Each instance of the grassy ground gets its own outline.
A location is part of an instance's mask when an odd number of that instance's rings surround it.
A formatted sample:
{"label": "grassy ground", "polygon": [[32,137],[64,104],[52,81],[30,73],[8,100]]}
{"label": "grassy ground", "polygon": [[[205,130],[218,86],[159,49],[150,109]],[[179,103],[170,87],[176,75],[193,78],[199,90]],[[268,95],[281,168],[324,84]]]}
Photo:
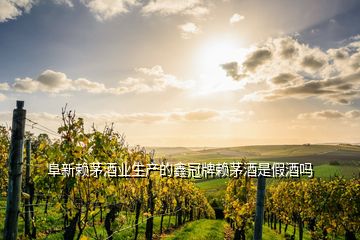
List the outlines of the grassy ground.
{"label": "grassy ground", "polygon": [[314,172],[315,177],[319,177],[326,178],[337,176],[342,176],[346,178],[354,178],[352,177],[359,178],[360,176],[360,167],[358,166],[340,165],[336,165],[323,164],[323,165],[316,166],[315,165]]}
{"label": "grassy ground", "polygon": [[193,222],[190,222],[185,224],[181,229],[176,230],[171,234],[162,238],[168,240],[180,240],[184,239],[191,240],[224,240],[224,227],[227,222],[220,220],[211,220],[204,219]]}
{"label": "grassy ground", "polygon": [[[285,226],[283,224],[282,228],[282,232],[283,233],[279,234],[279,229],[275,230],[272,229],[265,224],[264,226],[263,224],[263,240],[286,240],[284,230]],[[304,230],[303,240],[311,240],[309,233],[307,230]],[[287,230],[287,234],[290,235],[292,235],[294,229],[292,225],[289,225]],[[299,239],[298,233],[298,229],[296,229],[295,240]]]}
{"label": "grassy ground", "polygon": [[[265,224],[264,226],[263,224],[263,240],[286,240],[284,230],[285,226],[283,224],[282,227],[282,232],[283,233],[279,234],[279,229],[275,230],[272,229]],[[337,236],[329,234],[328,237],[328,239],[335,240],[343,240],[346,238],[343,236]],[[303,240],[311,240],[311,237],[309,231],[308,231],[305,229],[304,228]],[[291,225],[289,225],[286,233],[291,236],[295,228]],[[299,240],[299,234],[298,229],[297,227],[294,240]],[[278,224],[277,228],[279,226]]]}
{"label": "grassy ground", "polygon": [[[225,239],[232,239],[234,232],[228,229],[229,225],[223,220],[206,220],[204,219],[193,222],[186,223],[183,227],[171,233],[172,234],[162,236],[161,239],[170,240],[180,240],[184,239],[195,240],[205,240],[212,239],[210,240]],[[262,240],[286,240],[284,229],[286,227],[282,224],[282,234],[279,233],[279,225],[277,225],[277,230],[272,229],[265,224],[263,228]],[[303,240],[311,240],[309,232],[304,228]],[[289,225],[286,234],[291,236],[295,228],[291,225]],[[345,236],[329,236],[329,239],[336,240],[343,240]],[[246,235],[247,239],[252,239],[253,235],[253,231],[249,231]],[[299,239],[298,229],[296,229],[295,240]]]}
{"label": "grassy ground", "polygon": [[227,178],[223,179],[216,179],[198,182],[196,185],[204,192],[207,197],[209,202],[211,203],[214,198],[215,200],[216,198],[217,202],[222,203],[225,196],[225,193],[227,182],[230,180]]}
{"label": "grassy ground", "polygon": [[204,181],[203,181],[196,183],[197,187],[198,187],[204,191],[207,192],[215,192],[223,190],[226,186],[229,180],[228,178],[223,178],[219,179],[215,179]]}

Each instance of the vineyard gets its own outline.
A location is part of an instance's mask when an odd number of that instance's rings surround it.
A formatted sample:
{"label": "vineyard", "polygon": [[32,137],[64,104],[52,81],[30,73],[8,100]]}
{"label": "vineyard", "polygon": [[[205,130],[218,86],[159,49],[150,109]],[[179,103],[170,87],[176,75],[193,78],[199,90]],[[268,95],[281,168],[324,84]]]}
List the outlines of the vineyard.
{"label": "vineyard", "polygon": [[[266,224],[280,235],[282,234],[288,239],[304,239],[304,230],[309,234],[310,239],[340,239],[353,240],[359,238],[360,228],[360,179],[354,179],[346,180],[342,178],[335,178],[329,181],[320,179],[302,180],[286,180],[278,181],[269,186],[267,190],[264,215],[264,224]],[[230,221],[235,231],[235,238],[243,240],[246,239],[246,233],[251,231],[253,227],[253,217],[255,210],[255,196],[256,190],[253,179],[231,179],[227,186],[224,207],[225,215]],[[293,232],[288,231],[290,225]]]}
{"label": "vineyard", "polygon": [[[26,138],[31,144],[31,176],[22,197],[24,201],[20,210],[20,215],[24,220],[24,234],[20,232],[21,238],[51,238],[53,234],[54,239],[121,239],[125,238],[134,239],[153,239],[154,221],[160,221],[158,234],[171,227],[180,227],[184,222],[202,218],[214,218],[214,212],[204,196],[192,181],[179,178],[160,178],[158,174],[152,173],[146,178],[114,178],[77,176],[70,178],[48,176],[48,163],[55,163],[82,164],[86,162],[116,163],[120,165],[125,161],[129,166],[136,162],[146,165],[153,162],[152,154],[146,152],[144,148],[136,147],[131,149],[125,145],[124,137],[113,131],[112,127],[107,127],[101,132],[95,129],[90,133],[85,133],[83,119],[75,117],[73,112],[63,110],[63,124],[59,129],[60,139],[52,142],[47,135],[41,134],[35,137],[27,132]],[[8,152],[10,141],[8,128],[1,127],[1,169],[7,169]],[[1,191],[6,198],[8,171],[1,171]],[[139,236],[139,229],[142,224],[146,224],[145,236]],[[4,210],[5,202],[2,198],[1,203]],[[30,220],[25,221],[26,216],[30,216]],[[2,211],[1,218],[5,217]],[[162,163],[167,159],[161,159]],[[45,212],[39,214],[40,210]]]}
{"label": "vineyard", "polygon": [[[245,177],[227,179],[224,197],[217,195],[217,199],[210,199],[194,180],[180,177],[161,177],[158,171],[151,172],[144,177],[139,178],[131,177],[126,178],[110,177],[109,173],[100,176],[96,174],[106,172],[105,166],[101,166],[94,172],[88,174],[76,172],[74,177],[52,176],[49,171],[49,164],[53,166],[67,164],[83,168],[84,164],[97,162],[107,166],[130,166],[137,164],[150,166],[156,163],[166,164],[168,160],[164,158],[154,158],[154,152],[149,152],[139,146],[131,148],[127,146],[124,137],[109,126],[100,131],[93,127],[90,132],[85,132],[84,119],[76,117],[74,111],[62,110],[62,124],[58,129],[59,139],[51,140],[47,133],[36,135],[25,132],[26,146],[24,152],[27,162],[23,164],[22,173],[23,177],[17,239],[159,239],[179,230],[178,236],[170,239],[190,239],[190,232],[199,227],[205,231],[202,235],[191,239],[206,239],[212,236],[213,239],[233,239],[238,240],[253,239],[257,196],[256,179]],[[308,179],[301,178],[268,181],[266,192],[263,218],[264,232],[269,230],[278,237],[274,239],[340,239],[353,240],[358,239],[360,230],[360,178],[346,179],[339,177],[326,180],[318,178]],[[0,218],[5,219],[6,200],[9,181],[8,162],[11,139],[10,129],[2,126],[0,130],[0,185],[1,189],[0,208]],[[204,219],[216,219],[214,218],[221,219],[214,223],[214,228],[209,227],[211,223]],[[221,237],[206,235],[206,231],[215,234],[221,230]],[[0,228],[6,232],[6,224]],[[265,234],[262,239],[267,239]]]}

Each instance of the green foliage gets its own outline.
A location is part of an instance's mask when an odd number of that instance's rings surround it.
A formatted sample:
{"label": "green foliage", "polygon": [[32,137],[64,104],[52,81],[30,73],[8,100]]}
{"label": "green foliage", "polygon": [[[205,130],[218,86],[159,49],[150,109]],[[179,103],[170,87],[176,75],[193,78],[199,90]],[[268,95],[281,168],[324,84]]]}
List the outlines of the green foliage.
{"label": "green foliage", "polygon": [[255,208],[256,188],[252,180],[252,179],[243,176],[239,178],[234,178],[229,181],[226,190],[224,211],[226,219],[227,218],[231,221],[233,229],[240,231],[243,235],[249,229],[251,229],[253,225],[253,221],[255,212]]}
{"label": "green foliage", "polygon": [[[136,203],[140,202],[140,219],[164,215],[177,215],[181,213],[182,221],[192,219],[205,218],[214,218],[215,214],[202,191],[190,180],[177,178],[161,178],[158,172],[154,172],[145,178],[123,178],[97,177],[86,175],[78,175],[74,177],[52,176],[48,175],[48,164],[72,164],[74,168],[93,163],[114,163],[120,166],[124,163],[131,167],[135,162],[145,165],[152,163],[152,155],[139,146],[132,148],[126,146],[123,136],[115,132],[111,126],[107,126],[102,132],[94,128],[89,132],[85,132],[83,119],[75,117],[74,112],[63,109],[63,122],[58,131],[61,138],[53,142],[44,134],[37,136],[27,133],[26,138],[31,139],[32,147],[31,157],[32,175],[31,181],[34,185],[36,200],[40,206],[45,206],[42,210],[49,209],[47,214],[39,213],[37,206],[35,213],[34,226],[37,226],[37,237],[53,239],[86,239],[90,238],[101,239],[118,236],[117,232],[130,227],[130,232],[135,228],[134,221]],[[0,127],[0,153],[2,169],[8,169],[5,165],[8,154],[9,140],[8,129]],[[1,190],[6,191],[7,171],[0,171]],[[149,204],[150,195],[155,207],[153,213]],[[102,165],[100,170],[104,173],[107,169]],[[151,180],[151,188],[148,187]]]}
{"label": "green foliage", "polygon": [[345,235],[346,232],[355,234],[360,231],[360,179],[354,179],[347,180],[338,177],[331,180],[324,180],[318,179],[291,181],[281,181],[277,184],[272,185],[267,194],[266,209],[267,213],[275,214],[284,224],[307,224],[308,229],[313,239],[323,239],[330,235]]}
{"label": "green foliage", "polygon": [[3,126],[0,126],[0,190],[1,196],[6,196],[8,177],[8,155],[10,140],[9,131],[10,130]]}
{"label": "green foliage", "polygon": [[187,223],[184,227],[178,230],[177,230],[169,236],[164,238],[167,240],[178,240],[182,239],[195,240],[206,240],[210,239],[215,240],[223,240],[224,238],[224,228],[225,222],[220,220],[208,220],[202,219],[204,220],[200,220],[192,222]]}

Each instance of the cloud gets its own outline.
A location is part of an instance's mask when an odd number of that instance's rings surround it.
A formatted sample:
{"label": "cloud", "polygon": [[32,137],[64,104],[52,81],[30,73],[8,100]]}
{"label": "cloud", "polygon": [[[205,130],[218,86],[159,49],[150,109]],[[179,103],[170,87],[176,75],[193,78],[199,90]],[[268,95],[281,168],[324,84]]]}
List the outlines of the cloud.
{"label": "cloud", "polygon": [[129,12],[129,8],[136,6],[140,4],[139,1],[135,0],[81,0],[81,1],[95,16],[99,21],[102,21],[107,20],[116,16]]}
{"label": "cloud", "polygon": [[164,91],[170,89],[175,89],[180,90],[189,88],[193,83],[190,81],[185,81],[179,80],[173,75],[165,73],[161,66],[157,65],[150,68],[142,67],[134,70],[142,75],[138,77],[129,77],[124,80],[119,81],[119,87],[114,89],[110,89],[110,92],[117,92],[121,94],[124,93],[132,93],[155,92],[159,92]]}
{"label": "cloud", "polygon": [[85,78],[80,78],[73,80],[69,78],[65,73],[51,70],[46,70],[43,72],[35,79],[27,77],[23,78],[16,78],[10,87],[8,83],[0,83],[0,90],[12,90],[17,92],[32,93],[36,92],[59,93],[78,91],[82,91],[90,93],[106,93],[118,95],[128,93],[159,92],[167,90],[171,88],[180,90],[188,88],[192,85],[192,81],[183,81],[179,80],[173,75],[165,73],[161,66],[157,65],[150,68],[146,68],[144,67],[135,69],[135,73],[140,76],[133,77],[129,77],[123,80],[119,81],[118,85],[114,87],[108,87],[104,84],[99,82],[89,80]]}
{"label": "cloud", "polygon": [[250,54],[247,58],[243,64],[246,70],[251,71],[251,72],[255,71],[257,67],[263,64],[271,58],[272,54],[270,50],[266,49],[258,49]]}
{"label": "cloud", "polygon": [[184,24],[178,26],[181,31],[181,35],[183,39],[189,39],[194,35],[200,33],[200,29],[199,28],[196,24],[191,22],[188,22]]}
{"label": "cloud", "polygon": [[65,5],[69,7],[74,7],[74,5],[72,1],[73,0],[53,0],[55,4],[61,5]]}
{"label": "cloud", "polygon": [[327,52],[333,59],[338,60],[344,60],[349,57],[349,55],[346,49],[341,48],[339,49],[331,49],[327,50]]}
{"label": "cloud", "polygon": [[358,70],[360,67],[360,51],[358,51],[358,53],[353,54],[350,58],[350,65],[354,70]]}
{"label": "cloud", "polygon": [[349,111],[345,113],[345,116],[348,118],[352,119],[356,119],[360,118],[360,110],[351,110],[353,111]]}
{"label": "cloud", "polygon": [[318,59],[314,56],[308,55],[310,56],[305,56],[301,62],[302,66],[307,67],[313,70],[316,70],[324,66],[325,62],[323,59]]}
{"label": "cloud", "polygon": [[5,95],[0,93],[0,102],[5,100],[6,98],[6,96]]}
{"label": "cloud", "polygon": [[38,91],[39,87],[39,82],[35,81],[30,78],[27,77],[22,79],[20,78],[16,78],[14,83],[12,86],[12,87],[15,91],[22,92],[32,93],[33,92]]}
{"label": "cloud", "polygon": [[293,37],[270,38],[270,39],[253,47],[251,51],[242,61],[228,63],[221,65],[225,71],[227,76],[231,76],[235,80],[239,80],[239,75],[244,83],[265,83],[263,84],[257,84],[257,88],[251,90],[253,92],[242,97],[241,101],[272,101],[280,99],[294,98],[299,99],[316,98],[334,104],[350,104],[355,100],[360,99],[360,41],[355,38],[350,38],[349,42],[338,48],[333,48],[326,51],[301,43]]}
{"label": "cloud", "polygon": [[98,93],[107,91],[103,83],[93,82],[84,78],[80,78],[75,80],[68,78],[66,74],[61,72],[57,72],[52,70],[45,70],[35,79],[27,77],[23,78],[16,78],[10,89],[18,92],[22,92],[29,93],[38,92],[57,93],[69,91],[84,91],[92,93]]}
{"label": "cloud", "polygon": [[191,112],[177,113],[172,113],[171,116],[172,119],[182,120],[191,121],[207,121],[215,118],[220,116],[220,112],[213,110],[203,109],[199,109],[201,110],[189,111]]}
{"label": "cloud", "polygon": [[296,78],[296,76],[290,73],[280,73],[280,74],[273,78],[271,80],[272,83],[278,85],[282,85],[287,84],[292,81]]}
{"label": "cloud", "polygon": [[50,70],[46,70],[42,73],[41,73],[37,80],[42,88],[42,91],[53,92],[57,92],[65,90],[71,88],[72,80],[67,78],[66,74],[65,74],[61,72],[57,72]]}
{"label": "cloud", "polygon": [[[252,113],[246,112],[240,112],[236,110],[232,111],[227,111],[211,109],[197,109],[190,111],[177,111],[161,113],[142,113],[120,114],[115,114],[111,117],[107,115],[105,119],[116,119],[116,121],[124,123],[135,123],[140,122],[145,123],[168,122],[191,122],[214,121],[222,121],[227,120],[234,121],[234,117],[238,121],[245,119],[252,115]],[[100,115],[95,115],[95,118],[99,116]]]}
{"label": "cloud", "polygon": [[[2,22],[6,22],[10,20],[13,20],[20,16],[24,13],[29,13],[33,6],[39,3],[41,1],[39,0],[0,0],[0,23]],[[72,0],[52,0],[55,4],[64,5],[66,5],[73,8],[73,4]]]}
{"label": "cloud", "polygon": [[120,81],[119,82],[119,87],[113,89],[114,93],[120,93],[118,94],[129,93],[136,93],[155,92],[160,92],[165,90],[169,85],[166,80],[167,79],[161,78],[139,78],[129,77],[125,79]]}
{"label": "cloud", "polygon": [[235,23],[240,22],[240,21],[245,19],[245,16],[243,16],[237,13],[233,14],[229,20],[230,24],[234,24]]}
{"label": "cloud", "polygon": [[140,72],[150,76],[154,76],[159,77],[164,76],[165,72],[164,74],[163,68],[159,65],[156,65],[151,68],[147,68],[143,67],[134,69],[138,72]]}
{"label": "cloud", "polygon": [[29,12],[33,5],[33,1],[31,0],[16,0],[18,1],[10,0],[1,0],[0,3],[0,23],[15,19],[16,17],[20,16],[24,12]]}
{"label": "cloud", "polygon": [[[128,13],[135,7],[139,7],[144,15],[153,14],[170,15],[179,14],[200,17],[209,14],[209,4],[203,0],[188,0],[184,1],[162,0],[150,0],[144,6],[144,1],[138,0],[79,0],[95,17],[98,21],[104,21],[109,20],[117,16]],[[0,23],[15,19],[25,13],[30,11],[33,6],[44,0],[0,0]],[[74,7],[74,0],[52,0],[52,2],[58,5],[64,5],[70,7]]]}
{"label": "cloud", "polygon": [[242,74],[239,74],[238,65],[238,63],[236,62],[228,62],[230,63],[221,64],[222,69],[226,71],[226,75],[234,79],[235,80],[239,80],[247,75]]}
{"label": "cloud", "polygon": [[76,80],[75,79],[74,84],[75,88],[80,90],[84,90],[91,93],[99,93],[106,92],[106,88],[104,84],[103,83],[95,82],[90,81],[84,78],[80,78]]}
{"label": "cloud", "polygon": [[19,10],[15,4],[9,1],[0,1],[0,22],[5,22],[11,19],[13,19],[17,17],[19,15],[21,15],[21,10]]}
{"label": "cloud", "polygon": [[[83,118],[88,126],[90,126],[94,123],[97,125],[103,125],[107,123],[134,124],[145,124],[168,123],[181,123],[196,122],[219,121],[221,122],[226,121],[241,121],[247,119],[253,115],[253,112],[243,112],[236,110],[229,110],[201,109],[197,109],[189,111],[180,111],[158,112],[146,112],[124,113],[119,113],[113,112],[101,114],[101,113],[96,114],[90,113],[77,113],[77,117]],[[27,117],[33,121],[49,127],[51,129],[55,130],[61,122],[61,115],[44,112],[28,112]],[[0,124],[11,120],[12,112],[0,112]]]}
{"label": "cloud", "polygon": [[184,115],[184,119],[185,119],[188,121],[202,121],[207,120],[214,119],[214,118],[219,116],[219,113],[215,111],[204,110],[201,110],[197,111],[189,112]]}
{"label": "cloud", "polygon": [[193,122],[216,121],[241,121],[247,119],[253,115],[253,112],[249,112],[234,110],[226,110],[204,109],[197,109],[189,111],[174,111],[158,113],[139,113],[121,114],[115,113],[107,114],[101,115],[103,114],[94,114],[83,115],[89,117],[98,122],[100,118],[104,122],[108,122],[110,119],[115,121],[113,122],[128,123],[148,123],[171,122]]}
{"label": "cloud", "polygon": [[270,100],[281,99],[290,97],[294,97],[302,99],[310,97],[318,97],[325,100],[329,101],[333,103],[345,104],[349,104],[353,98],[359,98],[360,96],[359,86],[360,82],[360,70],[359,72],[344,76],[340,77],[336,77],[323,80],[317,80],[303,81],[296,85],[288,86],[289,87],[275,89],[268,92],[264,92],[264,98]]}
{"label": "cloud", "polygon": [[280,52],[280,56],[285,59],[289,59],[295,56],[298,52],[299,47],[299,43],[295,41],[291,38],[290,37],[286,37],[286,38],[281,39],[279,44]]}
{"label": "cloud", "polygon": [[346,112],[341,112],[337,110],[328,109],[326,110],[319,111],[317,112],[307,113],[303,113],[298,115],[298,119],[304,120],[307,119],[318,119],[322,120],[331,119],[356,119],[360,118],[360,110],[353,110]]}
{"label": "cloud", "polygon": [[58,93],[63,91],[73,89],[73,81],[67,77],[64,73],[51,70],[45,70],[34,80],[28,77],[24,78],[16,78],[14,83],[11,87],[16,91],[21,92],[25,92],[30,93],[38,91],[53,93]]}
{"label": "cloud", "polygon": [[209,13],[209,8],[205,5],[203,0],[188,0],[184,1],[162,0],[151,0],[142,8],[142,12],[145,14],[151,14],[158,13],[162,15],[168,15],[179,14],[197,16],[201,16],[205,15]]}
{"label": "cloud", "polygon": [[5,91],[9,90],[9,84],[7,83],[0,83],[0,90]]}
{"label": "cloud", "polygon": [[122,114],[118,113],[98,114],[79,114],[79,116],[84,118],[85,120],[86,121],[97,124],[102,124],[111,122],[115,123],[130,124],[138,123],[151,124],[161,122],[166,120],[167,115],[162,113],[149,113],[143,112],[145,113],[136,113]]}
{"label": "cloud", "polygon": [[344,116],[344,114],[336,110],[324,110],[322,111],[310,113],[303,113],[299,115],[298,114],[298,119],[336,119],[343,118]]}

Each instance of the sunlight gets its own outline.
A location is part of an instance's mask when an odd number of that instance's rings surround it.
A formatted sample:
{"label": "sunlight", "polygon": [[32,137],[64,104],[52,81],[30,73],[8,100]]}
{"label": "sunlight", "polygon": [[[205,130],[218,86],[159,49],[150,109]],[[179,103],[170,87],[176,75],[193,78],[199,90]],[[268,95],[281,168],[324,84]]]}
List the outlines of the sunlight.
{"label": "sunlight", "polygon": [[208,94],[215,92],[231,90],[235,90],[243,87],[243,83],[235,81],[226,76],[225,71],[221,68],[221,64],[222,64],[234,61],[241,62],[247,52],[247,49],[239,47],[240,46],[239,41],[232,38],[217,38],[206,41],[200,48],[195,58],[195,67],[199,77],[196,82],[196,88],[195,86],[196,93],[201,95]]}
{"label": "sunlight", "polygon": [[211,39],[211,40],[204,43],[200,48],[199,54],[198,58],[201,63],[208,67],[210,66],[215,67],[213,66],[218,66],[224,62],[233,61],[238,58],[237,54],[236,53],[238,52],[239,46],[235,41],[234,39],[227,38],[223,39]]}

